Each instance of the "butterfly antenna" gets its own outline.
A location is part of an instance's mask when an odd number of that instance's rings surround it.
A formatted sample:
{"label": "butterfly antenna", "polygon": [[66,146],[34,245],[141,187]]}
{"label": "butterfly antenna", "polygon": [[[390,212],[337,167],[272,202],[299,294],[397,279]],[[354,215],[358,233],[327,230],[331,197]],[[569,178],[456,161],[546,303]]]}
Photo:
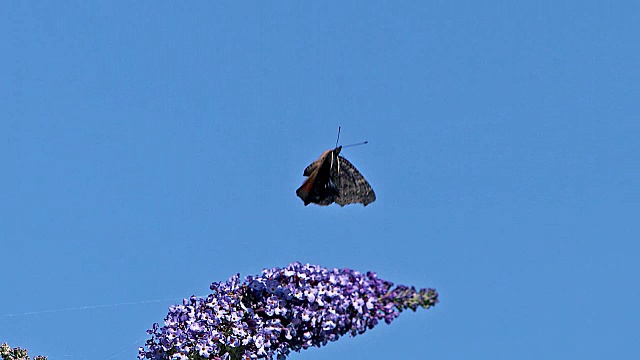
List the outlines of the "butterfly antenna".
{"label": "butterfly antenna", "polygon": [[339,126],[338,131],[338,133],[336,143],[335,148],[337,148],[339,140],[340,134],[341,126]]}
{"label": "butterfly antenna", "polygon": [[356,146],[367,144],[368,144],[368,141],[364,141],[364,142],[357,143],[348,145],[342,146],[344,148]]}

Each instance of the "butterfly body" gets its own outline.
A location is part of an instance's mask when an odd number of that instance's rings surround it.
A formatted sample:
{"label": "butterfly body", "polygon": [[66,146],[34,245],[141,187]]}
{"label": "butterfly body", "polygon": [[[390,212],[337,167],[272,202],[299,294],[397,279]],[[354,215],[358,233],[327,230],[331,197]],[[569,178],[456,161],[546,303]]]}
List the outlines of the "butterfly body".
{"label": "butterfly body", "polygon": [[341,146],[332,150],[328,150],[323,153],[320,158],[305,168],[303,175],[308,177],[302,185],[297,189],[296,193],[303,201],[305,206],[311,203],[324,206],[329,205],[334,202],[342,206],[355,203],[361,203],[365,206],[372,202],[376,199],[375,193],[369,184],[353,165],[346,159],[339,155],[342,148]]}

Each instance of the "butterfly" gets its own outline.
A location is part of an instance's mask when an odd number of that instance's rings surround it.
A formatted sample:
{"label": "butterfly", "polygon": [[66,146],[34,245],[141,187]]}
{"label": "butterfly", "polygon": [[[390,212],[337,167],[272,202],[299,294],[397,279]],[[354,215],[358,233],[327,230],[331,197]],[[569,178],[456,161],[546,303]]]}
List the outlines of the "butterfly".
{"label": "butterfly", "polygon": [[342,146],[338,146],[332,150],[328,150],[323,153],[320,158],[305,168],[303,175],[308,177],[301,186],[297,189],[296,193],[302,200],[305,206],[311,203],[324,206],[329,205],[334,202],[342,206],[349,204],[360,203],[366,206],[376,200],[376,196],[371,186],[362,175],[348,160],[341,156],[339,156]]}

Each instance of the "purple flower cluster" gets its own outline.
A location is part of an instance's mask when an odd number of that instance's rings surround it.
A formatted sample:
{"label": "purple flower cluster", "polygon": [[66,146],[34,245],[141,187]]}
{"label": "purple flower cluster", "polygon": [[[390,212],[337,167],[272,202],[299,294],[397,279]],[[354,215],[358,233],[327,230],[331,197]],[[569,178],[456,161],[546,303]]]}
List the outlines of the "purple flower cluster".
{"label": "purple flower cluster", "polygon": [[211,284],[212,294],[204,298],[193,297],[183,300],[182,305],[171,306],[164,325],[160,327],[156,322],[148,333],[153,336],[146,343],[146,348],[139,347],[139,359],[271,359],[276,355],[278,360],[285,359],[290,352],[324,345],[348,333],[352,336],[363,333],[383,320],[388,324],[405,309],[429,308],[438,302],[438,294],[432,289],[424,289],[417,291],[414,287],[398,286],[392,289],[393,283],[379,279],[373,271],[365,274],[349,269],[329,269],[296,262],[284,268],[264,269],[261,276],[247,276],[244,282],[240,283],[239,274],[232,276],[227,282]]}
{"label": "purple flower cluster", "polygon": [[[32,359],[28,356],[28,351],[25,349],[21,349],[20,347],[12,348],[6,343],[2,343],[0,346],[0,358],[3,360],[28,360]],[[47,357],[43,356],[35,356],[32,360],[47,360]]]}

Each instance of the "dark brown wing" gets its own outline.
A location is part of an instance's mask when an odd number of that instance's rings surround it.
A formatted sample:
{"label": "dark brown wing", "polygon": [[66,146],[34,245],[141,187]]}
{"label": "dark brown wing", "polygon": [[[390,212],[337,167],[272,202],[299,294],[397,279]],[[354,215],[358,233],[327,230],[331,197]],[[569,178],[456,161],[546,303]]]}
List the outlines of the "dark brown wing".
{"label": "dark brown wing", "polygon": [[332,160],[332,151],[329,150],[324,152],[318,160],[307,167],[304,172],[305,176],[308,176],[304,183],[297,189],[296,193],[304,202],[305,206],[311,203],[315,203],[319,205],[328,205],[333,203],[338,194],[338,190],[331,176]]}
{"label": "dark brown wing", "polygon": [[342,206],[349,204],[360,203],[366,206],[376,200],[376,196],[371,186],[362,175],[348,160],[341,156],[338,156],[338,161],[334,163],[331,169],[331,178],[335,184],[339,192],[334,201],[338,204]]}
{"label": "dark brown wing", "polygon": [[303,173],[303,176],[310,176],[313,172],[319,165],[320,164],[322,157],[318,160],[312,163],[306,167]]}

